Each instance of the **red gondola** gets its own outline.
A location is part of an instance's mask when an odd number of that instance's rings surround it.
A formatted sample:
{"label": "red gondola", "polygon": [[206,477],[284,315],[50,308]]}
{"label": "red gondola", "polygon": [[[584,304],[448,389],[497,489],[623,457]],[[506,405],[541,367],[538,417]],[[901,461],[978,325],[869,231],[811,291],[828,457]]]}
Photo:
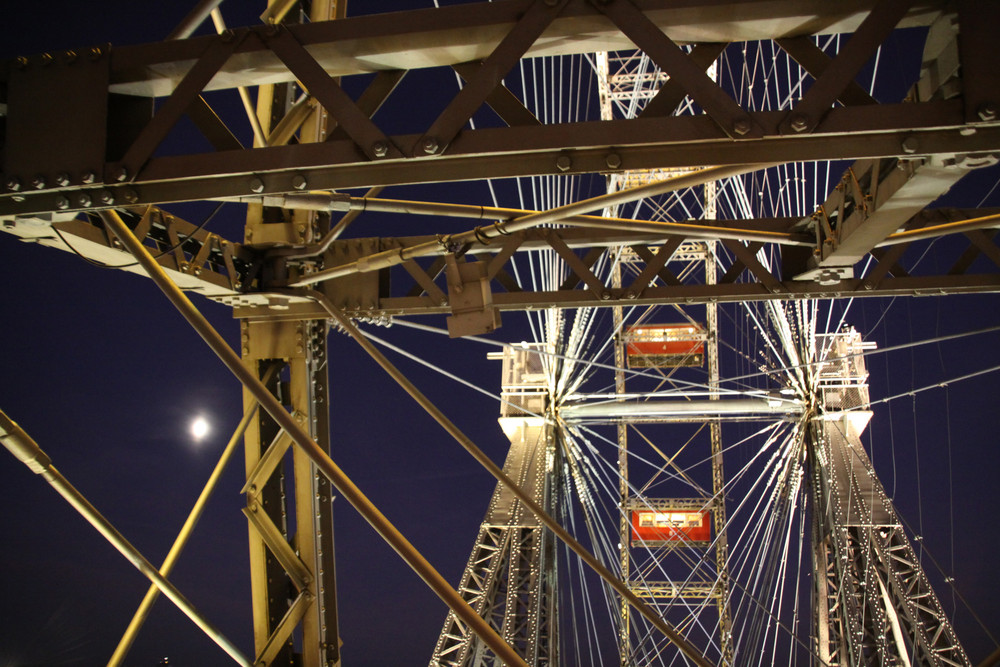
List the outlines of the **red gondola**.
{"label": "red gondola", "polygon": [[701,326],[689,324],[639,325],[626,328],[624,337],[627,347],[627,361],[630,368],[702,366],[704,358],[704,342],[707,334]]}
{"label": "red gondola", "polygon": [[632,510],[631,515],[632,546],[642,545],[649,546],[662,546],[681,543],[708,543],[711,539],[710,519],[708,511],[700,511],[662,508],[657,510],[647,509]]}

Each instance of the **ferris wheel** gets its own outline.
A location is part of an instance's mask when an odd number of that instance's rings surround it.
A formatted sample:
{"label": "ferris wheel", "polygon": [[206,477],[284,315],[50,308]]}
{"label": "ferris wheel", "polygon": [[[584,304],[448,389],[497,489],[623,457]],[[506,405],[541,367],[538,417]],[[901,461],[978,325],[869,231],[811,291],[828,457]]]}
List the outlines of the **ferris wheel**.
{"label": "ferris wheel", "polygon": [[[326,347],[329,326],[488,399],[498,419],[490,493],[459,501],[468,534],[449,534],[454,595],[424,640],[431,665],[500,665],[503,645],[528,664],[810,664],[972,664],[952,626],[958,592],[956,565],[941,563],[894,503],[902,475],[873,436],[881,405],[964,377],[961,371],[911,383],[898,395],[875,395],[868,380],[883,351],[867,335],[885,335],[897,294],[988,289],[961,279],[971,265],[997,255],[979,236],[946,275],[920,282],[937,238],[920,247],[937,213],[918,213],[967,173],[992,163],[990,153],[942,157],[907,135],[898,158],[807,160],[825,138],[793,151],[799,159],[747,159],[723,166],[669,152],[649,157],[643,131],[660,128],[658,117],[689,119],[682,149],[702,156],[713,139],[698,122],[728,117],[727,139],[754,138],[763,119],[785,117],[792,134],[815,130],[815,119],[797,113],[824,68],[849,49],[842,16],[814,34],[756,40],[721,44],[695,39],[671,56],[639,29],[626,38],[587,37],[623,50],[591,52],[550,39],[506,74],[485,109],[460,120],[450,146],[433,135],[457,121],[445,111],[413,146],[418,158],[442,157],[432,176],[372,171],[381,158],[404,163],[396,133],[366,144],[371,129],[309,63],[274,9],[255,38],[295,75],[267,92],[246,93],[259,156],[322,141],[367,163],[325,173],[318,157],[293,173],[279,164],[232,177],[222,159],[188,173],[183,158],[152,156],[148,183],[127,164],[145,134],[123,153],[120,179],[27,190],[19,179],[0,202],[18,211],[47,196],[54,211],[5,217],[10,233],[127,270],[115,216],[182,286],[230,307],[239,316],[242,362],[313,443],[355,420],[354,401],[324,375],[337,363]],[[350,611],[349,600],[337,601],[331,502],[338,479],[278,417],[252,416],[265,399],[244,394],[247,446],[246,515],[250,525],[255,655],[265,664],[350,664],[351,642],[337,636]],[[947,105],[961,77],[946,64],[956,45],[953,13],[936,7],[906,15],[922,28],[878,49],[831,103],[849,109],[904,97]],[[345,88],[372,119],[400,81],[395,48],[374,38],[384,70]],[[518,153],[488,132],[508,125],[530,135],[534,125],[563,127],[567,133]],[[211,231],[216,213],[249,210],[242,245]],[[852,246],[857,220],[874,219],[887,198],[880,242],[862,252]],[[217,184],[201,225],[186,223],[174,203]],[[434,85],[474,91],[483,85],[474,66],[460,61]],[[465,190],[426,184],[402,201],[380,196],[385,185],[468,179]],[[578,139],[574,128],[638,118],[636,131]],[[920,339],[890,349],[926,350],[996,332],[991,330]],[[872,313],[843,286],[853,280],[874,294],[886,288],[885,312]],[[945,222],[984,238],[993,220],[941,212]],[[491,166],[447,162],[448,150],[491,153]],[[291,13],[319,22],[336,14],[322,2]],[[465,338],[460,356],[436,349],[445,334]],[[491,359],[493,377],[470,369],[469,355]],[[369,513],[365,517],[402,554],[401,542]],[[247,38],[215,19],[224,44]],[[983,209],[995,186],[993,174],[973,204]],[[632,3],[627,10],[603,10],[623,31]],[[162,193],[164,206],[144,206],[146,193]],[[455,607],[471,609],[485,623],[478,628]],[[439,414],[456,398],[438,389]],[[169,79],[153,67],[150,91]],[[426,315],[447,315],[447,328],[433,325]],[[407,561],[427,581],[434,569]],[[270,60],[257,74],[278,79]],[[461,218],[489,221],[468,231]],[[555,169],[535,167],[543,152]],[[914,278],[915,287],[884,286]]]}
{"label": "ferris wheel", "polygon": [[[513,443],[505,469],[526,488],[535,487],[538,502],[569,524],[656,614],[676,624],[695,656],[679,651],[607,584],[596,598],[569,548],[561,559],[539,535],[527,541],[519,531],[540,532],[542,527],[498,484],[460,586],[535,665],[559,663],[684,664],[702,655],[717,664],[969,663],[861,443],[870,416],[865,356],[876,349],[852,325],[851,304],[817,299],[690,307],[679,305],[528,313],[533,342],[507,348],[503,355],[501,424]],[[648,220],[739,219],[815,215],[842,176],[829,161],[781,165],[603,209],[606,216]],[[581,120],[594,111],[594,88],[603,118],[636,117],[670,79],[641,51],[545,59],[521,66],[519,95],[537,116]],[[750,42],[714,51],[703,65],[746,108],[787,110],[808,86],[810,76],[773,42]],[[665,281],[710,283],[735,262],[728,247],[712,241],[653,248],[613,247],[588,267],[607,284],[626,288],[662,250]],[[573,203],[588,183],[570,176],[519,180],[516,189],[519,209],[542,210]],[[449,614],[430,665],[493,664],[488,651]],[[518,278],[551,291],[576,277],[555,249],[527,261]],[[696,173],[697,169],[614,173],[605,180],[609,193]],[[813,47],[836,55],[841,35],[815,38]],[[864,95],[876,94],[880,72],[876,55]],[[888,592],[889,580],[905,584],[913,603]],[[755,258],[765,266],[781,262],[780,255],[759,250]],[[695,113],[690,96],[674,112]]]}

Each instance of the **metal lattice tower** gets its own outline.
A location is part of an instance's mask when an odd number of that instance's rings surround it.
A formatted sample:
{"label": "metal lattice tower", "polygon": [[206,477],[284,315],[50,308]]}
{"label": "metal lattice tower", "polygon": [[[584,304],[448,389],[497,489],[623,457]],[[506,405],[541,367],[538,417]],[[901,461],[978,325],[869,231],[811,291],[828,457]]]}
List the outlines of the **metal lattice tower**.
{"label": "metal lattice tower", "polygon": [[[366,342],[354,323],[389,323],[393,317],[446,316],[453,336],[493,332],[502,312],[543,310],[559,330],[571,316],[613,307],[614,336],[626,327],[625,309],[667,306],[704,313],[710,400],[654,409],[681,410],[678,421],[709,422],[711,479],[697,498],[637,498],[630,489],[628,418],[617,414],[617,487],[618,575],[604,576],[604,592],[615,590],[620,662],[630,663],[632,628],[641,621],[698,665],[734,662],[727,528],[719,414],[731,408],[797,424],[795,447],[770,480],[775,514],[790,515],[811,498],[815,595],[812,652],[826,664],[969,664],[859,441],[868,416],[863,362],[852,356],[865,349],[853,332],[808,338],[785,364],[820,360],[823,371],[801,386],[794,410],[772,409],[769,395],[727,402],[718,399],[718,303],[1000,291],[999,212],[973,203],[966,208],[927,209],[969,172],[995,164],[1000,153],[1000,74],[993,47],[1000,20],[997,3],[877,0],[840,4],[794,0],[722,2],[508,0],[379,18],[345,17],[341,2],[271,2],[261,25],[231,31],[213,14],[218,34],[191,37],[197,21],[162,43],[22,56],[0,66],[0,223],[3,232],[128,271],[134,256],[239,378],[244,391],[245,469],[254,637],[251,664],[316,667],[340,664],[331,500],[336,488],[451,608],[431,664],[559,663],[555,538],[542,524],[559,522],[566,459],[556,419],[572,420],[540,350],[513,349],[505,357],[503,425],[512,445],[473,551],[456,593],[330,458],[326,335],[332,322],[348,333],[437,419],[439,411]],[[638,586],[628,514],[643,509],[711,512],[717,532],[713,548],[693,546],[718,577]],[[609,179],[614,197],[545,210],[379,198],[382,186],[532,177],[558,182],[591,175]],[[598,60],[602,117],[547,116],[510,90],[504,79],[518,64],[637,47],[644,51]],[[428,123],[400,131],[380,124],[406,71],[438,67],[465,80]],[[878,99],[861,71],[896,29],[918,28],[927,36],[904,98]],[[765,51],[795,71],[796,89],[761,107],[759,91],[728,88],[711,66],[727,49],[749,71]],[[469,219],[471,230],[445,234],[436,226],[415,236],[350,238],[344,231],[362,211]],[[161,208],[196,199],[248,207],[242,239],[228,240]],[[654,607],[687,595],[718,611],[704,648],[692,646]],[[183,296],[183,289],[231,307],[240,324],[239,360]],[[252,126],[253,144],[242,143],[206,100],[226,88],[240,91]],[[800,206],[763,210],[744,175],[781,171]],[[805,196],[803,164],[854,159],[835,187]],[[560,273],[550,284],[520,282],[517,260],[543,255]],[[207,149],[160,150],[186,115],[207,141]],[[3,443],[35,469],[43,461],[17,429],[4,427]],[[616,340],[615,402],[627,393],[624,345]],[[656,212],[647,219],[617,217],[619,204],[640,200]],[[698,204],[673,215],[659,196],[685,197],[694,187]],[[923,263],[925,241],[946,235],[959,242],[936,246],[939,261]],[[441,418],[437,420],[489,470],[491,462]],[[716,190],[740,204],[717,221]],[[364,92],[348,94],[341,79],[357,76]],[[523,487],[539,508],[529,513],[515,492]],[[470,122],[486,106],[496,127]],[[395,109],[405,117],[415,105],[411,97]],[[810,357],[817,340],[826,357]]]}
{"label": "metal lattice tower", "polygon": [[[482,616],[532,665],[558,665],[555,539],[529,510],[503,485],[497,485],[459,586],[459,591],[475,610]],[[503,364],[501,425],[511,444],[503,471],[531,494],[534,500],[554,514],[559,502],[559,458],[556,432],[548,412],[550,404],[549,383],[538,347],[508,347],[499,357]],[[430,665],[450,667],[498,665],[502,662],[451,612],[439,636]]]}
{"label": "metal lattice tower", "polygon": [[931,587],[890,500],[877,477],[860,439],[871,417],[864,351],[875,347],[862,341],[860,333],[850,329],[818,337],[821,351],[815,379],[815,412],[809,423],[808,454],[816,528],[814,548],[815,580],[814,634],[819,658],[831,665],[971,665],[937,597]]}

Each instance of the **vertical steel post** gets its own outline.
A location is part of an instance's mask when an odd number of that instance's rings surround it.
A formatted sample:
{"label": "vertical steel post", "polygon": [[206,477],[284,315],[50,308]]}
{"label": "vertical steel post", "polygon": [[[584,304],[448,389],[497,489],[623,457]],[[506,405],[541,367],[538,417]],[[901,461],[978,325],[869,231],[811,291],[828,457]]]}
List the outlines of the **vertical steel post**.
{"label": "vertical steel post", "polygon": [[[249,490],[248,505],[269,521],[298,558],[308,577],[305,591],[312,603],[306,604],[289,595],[290,576],[252,520],[249,531],[256,654],[273,656],[273,664],[323,667],[341,662],[336,593],[332,497],[331,486],[305,451],[295,446],[290,455],[292,465],[274,467],[260,489]],[[248,370],[257,375],[275,359],[284,365],[281,381],[268,385],[322,450],[329,455],[326,320],[288,322],[242,321],[241,326],[243,360]],[[249,205],[245,236],[246,244],[307,245],[320,237],[328,221],[328,214],[298,210],[276,215],[259,205]],[[295,107],[298,90],[293,83],[258,87],[255,146],[274,143],[273,131]],[[248,433],[246,445],[246,469],[249,480],[280,435],[279,424],[266,413]],[[299,7],[271,0],[268,12],[281,5],[288,21],[325,21],[344,16],[345,1],[317,0],[312,3],[307,18]],[[324,141],[327,131],[327,113],[314,106],[296,122],[298,143]],[[301,630],[301,650],[293,644],[294,633],[289,625]],[[244,388],[244,402],[253,400],[251,391]],[[295,608],[295,619],[285,618]]]}
{"label": "vertical steel post", "polygon": [[[728,561],[728,547],[726,527],[727,517],[724,488],[725,484],[721,422],[714,419],[709,425],[712,466],[712,489],[714,501],[712,507],[713,521],[716,529],[715,548],[715,558],[718,575],[717,605],[719,617],[719,640],[722,666],[733,665],[734,655],[730,604]],[[718,307],[716,303],[707,303],[706,308],[706,325],[710,334],[706,351],[709,374],[710,399],[720,400],[718,393],[720,385]],[[717,182],[711,181],[704,184],[704,220],[714,220],[717,216]],[[705,265],[705,285],[717,284],[716,241],[706,242]],[[715,81],[718,66],[714,62],[707,73]]]}
{"label": "vertical steel post", "polygon": [[[716,595],[719,618],[719,639],[722,665],[732,665],[734,657],[732,634],[732,622],[729,601],[728,545],[726,529],[727,515],[725,503],[725,484],[721,424],[720,420],[712,420],[709,426],[710,430],[713,492],[712,516],[716,532],[714,552],[718,577]],[[719,400],[718,390],[720,383],[717,304],[709,302],[706,306],[706,324],[710,335],[706,347],[709,375],[710,399]],[[716,242],[707,242],[706,246],[705,269],[705,284],[716,284]]]}
{"label": "vertical steel post", "polygon": [[[152,280],[242,384],[250,391],[264,409],[298,447],[306,451],[317,467],[380,535],[448,606],[482,638],[498,656],[509,664],[527,667],[524,662],[468,604],[369,499],[305,431],[296,419],[246,366],[220,335],[173,281],[114,211],[104,211],[101,215],[105,223],[139,262]],[[323,306],[332,309],[340,323],[367,342],[344,316],[327,303]],[[537,506],[529,502],[533,511],[543,514]],[[696,663],[707,667],[711,664],[695,659]],[[565,540],[569,535],[557,525]],[[493,465],[480,451],[483,459]],[[674,632],[668,626],[666,634]],[[380,362],[388,363],[383,357]]]}
{"label": "vertical steel post", "polygon": [[[630,574],[630,542],[631,536],[630,515],[628,507],[629,492],[628,477],[628,449],[627,445],[628,423],[624,420],[619,420],[617,426],[619,489],[619,561],[622,581],[628,585]],[[614,351],[615,375],[615,394],[624,394],[626,390],[625,381],[626,345],[623,333],[624,320],[623,307],[615,306],[612,314],[615,334]],[[630,635],[631,625],[629,604],[625,598],[619,598],[619,654],[622,667],[628,667],[631,661],[631,644]],[[614,264],[612,272],[612,287],[621,288],[621,265],[619,257]]]}
{"label": "vertical steel post", "polygon": [[[313,601],[299,619],[303,639],[300,653],[292,644],[292,634],[283,637],[284,646],[275,658],[276,664],[301,664],[305,667],[321,667],[339,662],[331,487],[302,448],[292,448],[290,469],[283,465],[275,466],[261,483],[256,472],[273,447],[283,447],[287,437],[272,417],[263,413],[248,432],[246,446],[248,484],[256,484],[258,488],[248,488],[248,505],[267,517],[298,556],[308,575],[308,592]],[[265,384],[290,411],[302,428],[328,453],[329,449],[326,348],[326,325],[323,321],[272,322],[243,321],[241,325],[243,361],[249,371],[256,374],[271,365],[279,364],[283,376]],[[255,582],[258,589],[269,592],[266,600],[255,600],[255,606],[265,617],[254,622],[262,637],[258,637],[258,656],[267,646],[272,654],[276,633],[294,601],[287,594],[291,584],[287,573],[268,545],[264,537],[251,522],[250,539],[256,553],[257,575],[262,571],[268,580]],[[254,401],[252,392],[245,390],[245,401]],[[288,458],[287,452],[281,452],[280,459]]]}

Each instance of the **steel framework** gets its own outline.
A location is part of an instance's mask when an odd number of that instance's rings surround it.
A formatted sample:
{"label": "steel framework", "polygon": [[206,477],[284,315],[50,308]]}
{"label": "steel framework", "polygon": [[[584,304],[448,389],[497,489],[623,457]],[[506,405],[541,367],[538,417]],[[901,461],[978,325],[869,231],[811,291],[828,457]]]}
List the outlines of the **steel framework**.
{"label": "steel framework", "polygon": [[[247,428],[245,461],[257,664],[339,664],[330,483],[350,488],[327,455],[325,337],[331,321],[348,330],[354,321],[388,322],[392,316],[446,315],[453,336],[493,331],[502,311],[1000,291],[1000,211],[975,207],[927,209],[968,172],[995,164],[1000,147],[1000,72],[991,46],[1000,26],[1000,5],[970,0],[855,0],[837,5],[816,1],[506,0],[351,19],[334,3],[272,3],[264,25],[229,30],[217,19],[218,35],[25,56],[0,64],[0,222],[3,230],[27,241],[71,251],[105,265],[153,273],[159,265],[163,281],[230,306],[240,320],[247,407],[268,406]],[[832,505],[815,527],[817,582],[817,647],[828,664],[863,664],[873,655],[946,665],[968,662],[937,604],[922,572],[860,448],[832,433],[839,422],[816,419],[810,434],[817,501],[851,494],[870,515],[857,522]],[[555,665],[555,612],[546,586],[555,564],[518,562],[519,554],[545,554],[554,531],[543,476],[536,495],[523,499],[506,467],[458,594],[431,583],[452,608],[434,655],[443,664],[464,664],[468,655],[506,649],[468,614],[497,618],[494,630],[526,660]],[[807,160],[850,160],[839,184],[811,216],[728,220],[636,220],[589,214],[615,204],[735,177],[773,164]],[[503,82],[521,59],[638,48],[663,72],[642,80],[650,90],[641,115],[561,123],[536,116]],[[346,194],[345,189],[539,175],[664,173],[681,167],[701,170],[632,184],[616,192],[545,212]],[[808,73],[811,84],[792,105],[776,112],[746,109],[704,71],[720,54],[754,40],[772,40]],[[856,80],[879,47],[915,28],[925,40],[902,100],[878,100]],[[345,239],[347,225],[365,210],[485,221],[463,233]],[[386,120],[417,104],[394,90],[409,71],[448,67],[465,81],[457,95],[441,95],[431,122],[401,129]],[[169,212],[162,206],[194,199],[248,204],[244,239],[224,239]],[[556,290],[526,290],[513,279],[512,257],[549,249],[568,267],[568,276]],[[208,104],[212,91],[256,88],[251,147]],[[676,275],[668,263],[693,243],[726,248],[721,270]],[[600,278],[594,266],[610,249],[623,247],[634,253],[635,278]],[[197,126],[210,148],[161,153],[184,116]],[[851,608],[860,587],[877,585],[886,604],[867,615]],[[835,55],[817,46],[815,34],[853,33]],[[492,516],[500,502],[526,503],[513,523]],[[944,237],[933,264],[919,262],[928,242]],[[370,512],[366,516],[395,547],[402,540]],[[629,598],[621,614],[649,614],[649,607]],[[781,263],[764,265],[760,249],[780,248]],[[435,577],[411,554],[407,561],[430,582]],[[837,390],[817,389],[829,408]],[[503,590],[508,612],[491,604]],[[555,456],[549,433],[542,458]],[[697,112],[674,114],[685,101]]]}
{"label": "steel framework", "polygon": [[[560,665],[558,655],[558,623],[556,597],[556,566],[554,538],[531,512],[502,484],[498,483],[458,589],[479,614],[488,619],[530,665]],[[530,349],[506,349],[503,355],[503,403],[500,421],[512,444],[504,465],[504,472],[551,514],[556,514],[559,476],[552,473],[563,463],[556,443],[557,433],[547,415],[546,379],[538,352]],[[429,663],[433,666],[488,665],[497,660],[480,639],[453,614],[449,613]]]}
{"label": "steel framework", "polygon": [[884,664],[971,665],[918,560],[892,504],[879,481],[861,442],[861,435],[872,415],[868,407],[867,372],[862,354],[865,345],[855,330],[826,335],[831,340],[825,362],[818,370],[817,411],[810,424],[808,445],[816,530],[814,546],[816,603],[814,610],[818,656],[829,665],[848,665],[878,662]]}

